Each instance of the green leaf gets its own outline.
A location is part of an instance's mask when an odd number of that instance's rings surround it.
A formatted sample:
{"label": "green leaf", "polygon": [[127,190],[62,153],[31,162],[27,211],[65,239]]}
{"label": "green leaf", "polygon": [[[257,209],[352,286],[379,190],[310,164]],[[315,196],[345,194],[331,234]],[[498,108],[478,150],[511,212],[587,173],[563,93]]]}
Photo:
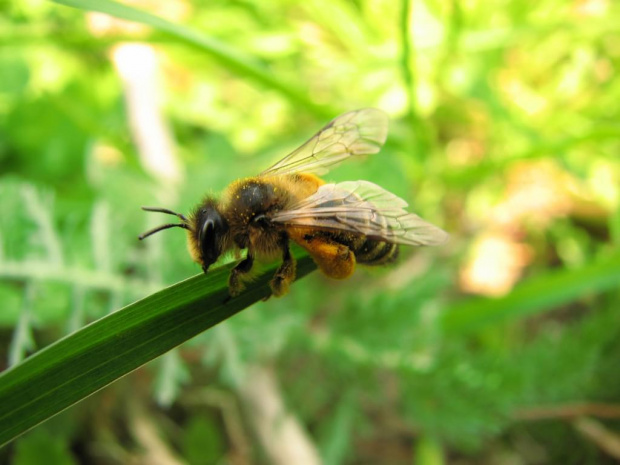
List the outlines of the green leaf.
{"label": "green leaf", "polygon": [[19,441],[16,446],[15,451],[11,461],[12,465],[37,465],[47,463],[58,465],[76,465],[77,463],[68,448],[68,442],[62,437],[56,437],[44,430],[38,430]]}
{"label": "green leaf", "polygon": [[[270,295],[268,283],[275,271],[275,264],[238,297],[229,300],[227,285],[228,275],[234,264],[229,264],[212,271],[208,275],[200,274],[169,287],[103,318],[56,342],[0,375],[0,445],[4,444],[41,422],[47,419],[167,351]],[[298,260],[296,277],[301,278],[316,268],[310,257],[305,256]]]}
{"label": "green leaf", "polygon": [[428,435],[421,435],[417,441],[415,450],[413,463],[421,465],[442,465],[446,463],[444,456],[444,452],[439,441]]}
{"label": "green leaf", "polygon": [[620,254],[616,251],[604,259],[577,269],[564,269],[533,278],[517,286],[510,294],[500,298],[476,298],[457,305],[444,313],[442,319],[442,325],[446,334],[464,333],[479,329],[484,326],[505,320],[518,318],[544,311],[575,300],[590,293],[601,292],[611,289],[617,288],[620,278]]}
{"label": "green leaf", "polygon": [[182,433],[182,446],[185,458],[190,465],[216,464],[221,462],[226,450],[225,445],[225,438],[222,437],[222,432],[220,424],[209,416],[203,413],[192,416],[184,427]]}
{"label": "green leaf", "polygon": [[327,427],[321,440],[321,454],[325,465],[334,465],[346,462],[347,454],[350,449],[351,439],[359,406],[356,400],[353,392],[350,390],[345,392],[336,404],[334,410],[332,417],[327,421]]}
{"label": "green leaf", "polygon": [[83,10],[101,12],[125,20],[144,24],[164,32],[195,46],[208,53],[229,70],[252,79],[283,94],[290,99],[320,117],[331,117],[339,111],[319,105],[309,98],[306,92],[290,82],[286,82],[279,79],[260,61],[218,40],[186,27],[178,25],[144,11],[109,0],[52,0],[53,2]]}

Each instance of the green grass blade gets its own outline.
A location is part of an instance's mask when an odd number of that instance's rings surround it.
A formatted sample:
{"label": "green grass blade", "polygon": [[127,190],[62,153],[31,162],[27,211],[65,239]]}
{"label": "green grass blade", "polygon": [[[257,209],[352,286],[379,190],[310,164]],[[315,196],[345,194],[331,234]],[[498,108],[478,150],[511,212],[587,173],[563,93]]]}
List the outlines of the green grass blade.
{"label": "green grass blade", "polygon": [[[276,268],[268,270],[241,295],[224,303],[228,296],[227,285],[228,274],[234,263],[215,269],[207,275],[201,274],[169,287],[103,318],[56,342],[0,375],[0,445],[4,444],[41,422],[49,418],[144,364],[258,301],[270,295],[268,283]],[[316,268],[311,259],[306,256],[297,261],[297,277],[301,278]]]}
{"label": "green grass blade", "polygon": [[618,288],[620,281],[620,254],[616,252],[601,260],[576,269],[562,269],[527,281],[519,285],[509,294],[500,298],[476,298],[455,306],[444,313],[442,317],[442,324],[446,335],[469,332],[506,320],[519,318],[544,311],[578,299],[590,293],[596,293]]}
{"label": "green grass blade", "polygon": [[79,9],[104,13],[125,20],[144,24],[171,35],[195,46],[208,53],[228,69],[242,76],[248,77],[283,94],[293,101],[320,117],[331,117],[339,111],[319,105],[309,98],[305,92],[292,83],[280,80],[260,61],[218,40],[186,27],[178,25],[157,16],[111,0],[51,0],[56,3]]}

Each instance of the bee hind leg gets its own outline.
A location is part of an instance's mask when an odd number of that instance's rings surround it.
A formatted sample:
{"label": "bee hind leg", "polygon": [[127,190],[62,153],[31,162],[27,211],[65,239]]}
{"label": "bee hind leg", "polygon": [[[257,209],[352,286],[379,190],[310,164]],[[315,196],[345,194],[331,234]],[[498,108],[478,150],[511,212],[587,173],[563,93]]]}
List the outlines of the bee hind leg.
{"label": "bee hind leg", "polygon": [[248,274],[251,270],[253,266],[254,260],[254,256],[249,250],[246,258],[239,263],[232,270],[229,277],[229,294],[233,297],[239,295],[244,288],[243,276]]}
{"label": "bee hind leg", "polygon": [[323,235],[310,233],[303,229],[291,230],[291,238],[305,249],[306,249],[322,272],[329,277],[335,279],[345,279],[351,276],[355,270],[356,262],[355,254],[351,248],[332,239]]}
{"label": "bee hind leg", "polygon": [[274,296],[279,297],[285,295],[288,291],[291,282],[295,279],[296,273],[296,262],[290,251],[288,237],[283,236],[281,243],[283,254],[283,262],[277,270],[273,278],[270,282],[271,289]]}

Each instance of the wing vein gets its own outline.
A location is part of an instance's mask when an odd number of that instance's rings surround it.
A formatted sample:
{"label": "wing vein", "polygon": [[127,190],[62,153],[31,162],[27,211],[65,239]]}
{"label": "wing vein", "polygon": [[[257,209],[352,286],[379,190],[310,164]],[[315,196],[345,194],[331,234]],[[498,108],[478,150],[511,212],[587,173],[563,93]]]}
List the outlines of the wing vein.
{"label": "wing vein", "polygon": [[271,220],[293,226],[306,226],[331,230],[346,231],[362,234],[376,239],[399,244],[414,245],[438,245],[445,242],[448,237],[447,233],[416,215],[405,210],[407,203],[399,197],[368,181],[359,181],[322,185],[316,193],[285,210],[275,213]]}
{"label": "wing vein", "polygon": [[331,167],[350,157],[377,153],[385,142],[388,124],[387,115],[379,109],[366,108],[343,114],[333,120],[300,147],[263,172],[260,176],[291,174],[302,172],[318,174],[324,174]]}

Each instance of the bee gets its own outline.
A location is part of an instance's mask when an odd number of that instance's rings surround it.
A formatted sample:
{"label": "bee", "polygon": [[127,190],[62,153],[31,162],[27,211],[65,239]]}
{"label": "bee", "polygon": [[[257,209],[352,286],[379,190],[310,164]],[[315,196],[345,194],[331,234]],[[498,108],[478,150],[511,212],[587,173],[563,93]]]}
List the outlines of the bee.
{"label": "bee", "polygon": [[205,273],[226,252],[247,249],[247,255],[232,270],[229,277],[229,294],[234,297],[240,293],[249,279],[255,260],[273,260],[279,257],[283,260],[269,283],[274,296],[284,296],[295,278],[296,262],[290,251],[291,240],[305,249],[326,276],[337,279],[347,278],[353,273],[356,263],[367,265],[384,265],[396,259],[400,245],[437,245],[447,241],[448,233],[405,210],[407,202],[377,185],[367,181],[327,183],[318,176],[345,159],[377,153],[387,138],[388,115],[377,109],[368,108],[346,113],[334,119],[300,147],[257,176],[234,181],[224,192],[220,200],[208,195],[188,217],[164,208],[143,207],[144,211],[165,213],[179,218],[181,223],[169,223],[150,230],[139,236],[140,241],[157,232],[174,227],[187,229],[189,252]]}

